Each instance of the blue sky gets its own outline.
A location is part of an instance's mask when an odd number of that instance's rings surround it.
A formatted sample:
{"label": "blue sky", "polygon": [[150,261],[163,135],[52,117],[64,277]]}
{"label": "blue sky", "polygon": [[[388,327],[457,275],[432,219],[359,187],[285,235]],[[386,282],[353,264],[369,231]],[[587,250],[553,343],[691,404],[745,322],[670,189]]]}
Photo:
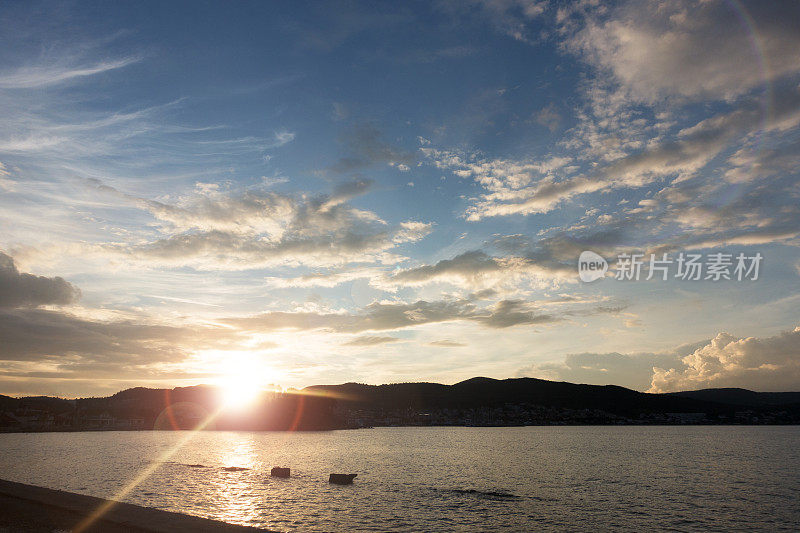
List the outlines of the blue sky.
{"label": "blue sky", "polygon": [[[794,2],[560,2],[513,0],[406,2],[5,3],[0,9],[0,222],[0,393],[80,395],[111,393],[128,386],[176,386],[257,374],[263,383],[287,387],[339,382],[457,381],[477,375],[496,377],[530,376],[659,391],[735,385],[764,391],[800,389],[798,160],[800,156],[800,13]],[[702,281],[660,280],[580,282],[576,262],[581,251],[594,250],[613,264],[619,253],[763,255],[758,280]]]}

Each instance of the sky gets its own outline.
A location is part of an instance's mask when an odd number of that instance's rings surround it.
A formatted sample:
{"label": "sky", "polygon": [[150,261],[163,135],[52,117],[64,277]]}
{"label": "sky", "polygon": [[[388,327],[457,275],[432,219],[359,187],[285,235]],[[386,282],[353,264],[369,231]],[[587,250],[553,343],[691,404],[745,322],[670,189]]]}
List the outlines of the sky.
{"label": "sky", "polygon": [[[107,395],[131,386],[168,387],[242,379],[282,388],[335,383],[455,382],[475,376],[527,377],[624,386],[651,393],[728,386],[764,391],[800,390],[800,4],[795,2],[455,0],[426,2],[2,2],[0,18],[0,394],[77,396]],[[606,275],[588,283],[579,277],[578,257],[591,250],[609,264]],[[643,257],[640,279],[618,279],[622,253]],[[701,279],[683,279],[677,258],[700,255]],[[708,277],[715,254],[729,277]],[[670,270],[650,269],[651,254]],[[735,271],[740,256],[749,269]]]}

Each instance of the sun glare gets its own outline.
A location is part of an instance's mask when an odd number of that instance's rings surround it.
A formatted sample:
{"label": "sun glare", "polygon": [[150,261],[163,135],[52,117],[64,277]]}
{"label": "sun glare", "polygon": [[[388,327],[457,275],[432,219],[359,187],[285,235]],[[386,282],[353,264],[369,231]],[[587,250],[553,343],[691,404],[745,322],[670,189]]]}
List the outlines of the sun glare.
{"label": "sun glare", "polygon": [[260,387],[256,384],[244,381],[233,382],[224,384],[222,388],[223,402],[227,408],[241,409],[253,403],[257,398],[261,392]]}
{"label": "sun glare", "polygon": [[225,373],[219,381],[222,404],[229,409],[242,409],[254,403],[264,390],[264,375],[266,369],[260,368],[253,362],[246,359],[241,359],[237,361],[230,361]]}

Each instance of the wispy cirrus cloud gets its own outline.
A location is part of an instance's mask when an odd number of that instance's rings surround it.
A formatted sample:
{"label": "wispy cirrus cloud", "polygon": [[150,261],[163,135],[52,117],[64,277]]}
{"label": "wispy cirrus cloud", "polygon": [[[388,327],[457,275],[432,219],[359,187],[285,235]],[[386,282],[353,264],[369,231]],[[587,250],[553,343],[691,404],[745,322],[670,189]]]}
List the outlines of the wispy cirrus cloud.
{"label": "wispy cirrus cloud", "polygon": [[0,72],[0,89],[27,89],[60,84],[122,68],[141,61],[141,57],[134,56],[120,59],[104,61],[92,64],[67,66],[59,64],[26,66],[10,71]]}

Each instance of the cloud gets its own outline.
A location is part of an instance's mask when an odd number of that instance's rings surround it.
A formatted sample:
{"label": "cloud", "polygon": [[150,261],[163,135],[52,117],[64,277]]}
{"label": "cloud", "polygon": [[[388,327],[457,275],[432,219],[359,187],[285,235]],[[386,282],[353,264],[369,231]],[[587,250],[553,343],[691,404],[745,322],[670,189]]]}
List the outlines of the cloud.
{"label": "cloud", "polygon": [[171,204],[124,194],[95,180],[88,182],[100,191],[119,196],[150,212],[161,224],[158,229],[163,237],[145,242],[103,244],[93,248],[96,253],[127,256],[146,265],[176,266],[188,265],[204,269],[240,270],[287,264],[308,264],[318,267],[332,266],[354,262],[394,262],[398,259],[388,253],[398,245],[417,241],[430,233],[432,224],[407,220],[391,227],[374,213],[350,207],[347,202],[370,189],[371,180],[357,180],[339,184],[331,194],[314,196],[281,194],[267,190],[223,191],[205,185]]}
{"label": "cloud", "polygon": [[266,284],[271,287],[281,288],[296,287],[334,287],[340,284],[359,279],[368,279],[377,278],[385,274],[384,269],[380,267],[374,267],[354,268],[329,269],[321,272],[314,272],[297,276],[284,276],[282,277],[272,276],[265,278]]}
{"label": "cloud", "polygon": [[272,147],[279,147],[287,144],[291,142],[295,139],[296,135],[295,133],[290,132],[283,130],[274,133],[274,137],[275,141]]}
{"label": "cloud", "polygon": [[800,389],[800,326],[793,330],[783,332],[775,336],[763,338],[750,337],[738,338],[726,333],[720,333],[706,345],[699,348],[692,353],[682,358],[683,365],[669,368],[654,368],[650,392],[665,392],[717,387],[740,387],[763,391],[783,391]]}
{"label": "cloud", "polygon": [[426,282],[433,280],[445,280],[454,278],[474,280],[488,273],[497,272],[502,268],[497,259],[490,257],[482,251],[476,250],[463,253],[451,259],[442,260],[434,264],[398,271],[392,274],[390,280],[396,283],[405,285]]}
{"label": "cloud", "polygon": [[[191,378],[172,371],[197,351],[238,347],[248,340],[232,329],[216,325],[192,324],[176,320],[167,325],[141,313],[77,307],[47,309],[39,307],[74,304],[80,294],[79,289],[59,277],[46,277],[18,272],[11,257],[0,252],[0,378],[4,391],[36,392],[53,391],[53,387],[75,386],[73,394],[82,394],[128,380],[135,385],[148,381],[157,381],[172,377]],[[88,387],[80,391],[76,383]],[[93,378],[107,381],[92,383]]]}
{"label": "cloud", "polygon": [[480,308],[468,299],[449,299],[430,302],[422,300],[413,303],[393,302],[375,302],[356,312],[297,311],[293,312],[273,311],[250,317],[225,319],[221,322],[252,332],[263,332],[279,330],[324,330],[342,333],[358,333],[368,331],[383,331],[403,329],[428,324],[463,320],[475,322],[490,328],[501,329],[519,325],[545,324],[560,321],[559,317],[540,313],[534,303],[517,300],[502,300],[489,307]]}
{"label": "cloud", "polygon": [[497,31],[519,41],[529,43],[535,42],[527,23],[543,15],[548,6],[548,2],[541,0],[443,0],[438,3],[440,8],[453,15],[462,17],[473,16],[482,23],[487,22]]}
{"label": "cloud", "polygon": [[725,171],[726,180],[733,183],[744,183],[792,174],[800,167],[800,140],[790,140],[784,144],[759,150],[751,146],[744,146],[728,158],[730,168]]}
{"label": "cloud", "polygon": [[561,124],[562,118],[554,104],[550,103],[534,114],[534,119],[536,123],[542,125],[552,132],[555,132]]}
{"label": "cloud", "polygon": [[11,257],[0,252],[0,339],[0,361],[53,361],[63,370],[77,371],[85,365],[100,363],[117,368],[180,360],[193,350],[228,344],[237,334],[221,327],[201,326],[161,325],[141,315],[122,317],[115,313],[75,308],[70,311],[35,308],[46,305],[65,305],[74,303],[80,295],[80,290],[60,277],[51,278],[18,272]]}
{"label": "cloud", "polygon": [[400,57],[400,60],[405,63],[432,63],[443,60],[461,59],[473,55],[477,52],[477,48],[467,45],[457,45],[437,49],[425,48],[411,51]]}
{"label": "cloud", "polygon": [[343,344],[345,345],[350,346],[373,346],[395,342],[399,341],[399,339],[395,337],[379,336],[364,336],[362,337],[358,337]]}
{"label": "cloud", "polygon": [[446,340],[440,340],[432,341],[427,344],[430,346],[450,348],[461,347],[467,346],[466,344],[450,340],[444,339]]}
{"label": "cloud", "polygon": [[642,391],[650,387],[654,366],[659,366],[679,364],[680,356],[675,353],[647,353],[625,354],[614,352],[610,353],[579,353],[566,355],[563,362],[536,364],[521,368],[517,373],[518,377],[527,376],[553,380],[603,385],[610,384],[623,386]]}
{"label": "cloud", "polygon": [[651,105],[667,97],[691,100],[714,99],[731,99],[779,78],[800,73],[800,6],[792,2],[751,2],[741,5],[720,1],[653,1],[627,1],[607,14],[589,15],[584,27],[568,41],[567,48],[578,53],[598,70],[611,76],[628,98]]}
{"label": "cloud", "polygon": [[145,244],[130,246],[107,245],[102,248],[106,252],[129,256],[147,266],[191,266],[205,270],[246,270],[282,265],[310,265],[318,267],[333,266],[349,263],[397,262],[398,258],[386,253],[397,245],[417,240],[425,235],[428,231],[407,233],[402,228],[395,231],[364,234],[347,231],[304,237],[286,237],[273,242],[229,232],[213,231],[175,235]]}
{"label": "cloud", "polygon": [[576,195],[597,190],[605,186],[585,178],[558,179],[556,172],[563,169],[570,163],[570,158],[553,156],[539,160],[534,158],[518,160],[505,158],[485,159],[479,153],[437,149],[424,144],[419,150],[429,162],[439,169],[448,170],[460,178],[470,178],[489,191],[467,209],[466,220],[477,221],[487,217],[517,214],[544,213],[551,210],[561,201]]}
{"label": "cloud", "polygon": [[192,351],[206,347],[223,345],[226,338],[230,338],[230,334],[219,328],[169,326],[131,321],[95,321],[61,312],[37,309],[0,310],[0,336],[4,341],[0,347],[0,359],[18,361],[57,360],[60,364],[71,365],[101,361],[121,367],[181,360]]}
{"label": "cloud", "polygon": [[[785,132],[796,128],[800,122],[800,90],[793,86],[774,91],[770,116],[765,119],[761,104],[757,98],[745,98],[733,108],[688,125],[669,137],[658,137],[640,148],[579,173],[571,158],[551,156],[539,159],[529,158],[516,160],[505,158],[485,159],[479,153],[437,149],[425,144],[419,149],[429,162],[438,168],[449,170],[459,177],[472,179],[487,191],[466,209],[466,220],[477,221],[490,217],[546,213],[581,195],[621,188],[641,188],[661,179],[679,182],[694,178],[721,154],[733,146],[747,142],[755,134],[780,136]],[[776,157],[772,167],[767,163],[755,170],[791,171],[794,158],[790,146],[773,149]],[[746,153],[732,157],[729,174],[732,180],[743,181],[741,166],[747,163]]]}
{"label": "cloud", "polygon": [[7,192],[14,192],[17,188],[15,182],[9,178],[10,173],[2,162],[0,162],[0,190]]}
{"label": "cloud", "polygon": [[472,250],[449,259],[444,259],[433,264],[399,270],[372,281],[373,285],[386,288],[397,287],[418,286],[433,282],[443,282],[475,290],[505,286],[515,287],[524,281],[546,283],[554,279],[574,279],[576,275],[574,265],[563,265],[551,260],[544,260],[544,255],[532,253],[528,256],[519,257],[515,256],[493,257],[480,250]]}
{"label": "cloud", "polygon": [[38,276],[27,273],[20,273],[16,267],[13,258],[4,253],[0,252],[0,308],[31,307],[46,305],[66,305],[75,302],[80,296],[80,291],[61,277],[50,277]]}
{"label": "cloud", "polygon": [[140,61],[140,58],[131,57],[110,61],[101,62],[91,65],[66,67],[62,65],[32,66],[25,67],[9,72],[0,73],[0,89],[28,89],[58,84],[118,69]]}
{"label": "cloud", "polygon": [[535,306],[530,302],[519,300],[502,300],[493,305],[489,314],[474,316],[472,319],[488,327],[502,329],[519,325],[530,325],[556,322],[562,319],[546,314],[539,314]]}
{"label": "cloud", "polygon": [[332,111],[331,115],[334,121],[339,121],[347,119],[350,115],[350,111],[348,107],[344,104],[340,102],[334,102],[332,105]]}
{"label": "cloud", "polygon": [[472,250],[432,264],[405,269],[398,269],[378,279],[373,278],[372,283],[379,287],[424,285],[433,282],[443,282],[477,291],[493,289],[493,294],[503,290],[519,290],[522,283],[532,283],[540,287],[551,283],[577,281],[576,261],[582,251],[591,249],[607,255],[626,239],[626,232],[623,227],[609,223],[603,228],[584,230],[563,230],[552,232],[549,236],[532,239],[522,235],[497,235],[487,243],[487,249],[491,248],[503,255],[493,256],[482,250]]}
{"label": "cloud", "polygon": [[368,124],[360,124],[349,129],[342,135],[341,141],[347,154],[327,169],[333,172],[341,174],[352,173],[379,164],[409,167],[415,163],[415,158],[414,154],[393,146],[382,139],[382,134],[375,126]]}

